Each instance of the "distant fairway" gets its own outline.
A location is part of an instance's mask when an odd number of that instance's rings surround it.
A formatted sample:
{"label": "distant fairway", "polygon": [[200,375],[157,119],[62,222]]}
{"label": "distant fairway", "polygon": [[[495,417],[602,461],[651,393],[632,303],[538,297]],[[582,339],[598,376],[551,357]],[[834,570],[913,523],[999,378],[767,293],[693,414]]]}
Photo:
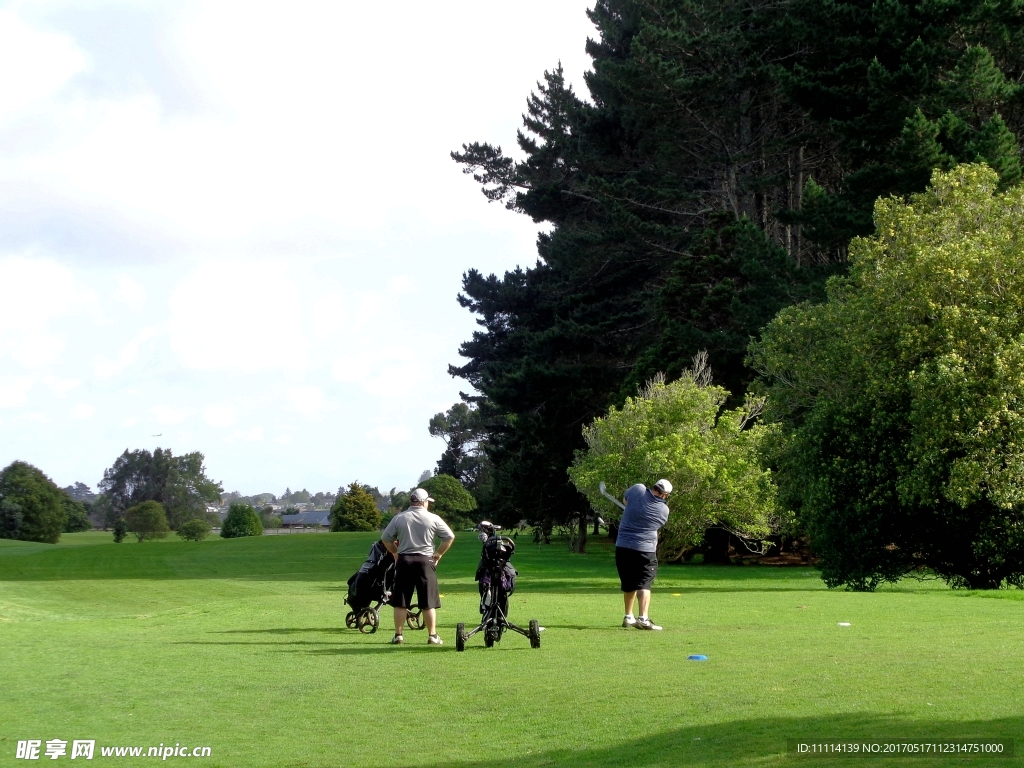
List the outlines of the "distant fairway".
{"label": "distant fairway", "polygon": [[[201,542],[110,543],[110,534],[66,534],[59,546],[0,542],[0,765],[66,765],[14,760],[18,739],[95,739],[98,745],[210,745],[212,758],[168,758],[166,763],[212,766],[438,766],[563,765],[598,766],[1024,765],[1024,592],[988,594],[950,592],[942,584],[910,582],[872,595],[827,591],[811,568],[664,566],[655,591],[653,617],[667,628],[660,634],[621,629],[621,603],[610,552],[603,539],[585,556],[569,555],[560,544],[538,548],[523,537],[515,561],[521,575],[511,608],[514,622],[536,617],[546,629],[540,651],[515,634],[490,651],[477,636],[463,655],[454,651],[454,624],[478,617],[474,572],[480,546],[472,535],[462,534],[438,571],[445,605],[440,614],[444,648],[427,648],[425,633],[406,631],[406,647],[390,647],[390,615],[373,637],[344,629],[345,581],[364,558],[373,534],[295,535]],[[1019,738],[1014,759],[801,759],[785,755],[786,738],[839,739]],[[154,758],[100,758],[89,764],[154,765]],[[686,662],[696,652],[710,657],[708,662]]]}

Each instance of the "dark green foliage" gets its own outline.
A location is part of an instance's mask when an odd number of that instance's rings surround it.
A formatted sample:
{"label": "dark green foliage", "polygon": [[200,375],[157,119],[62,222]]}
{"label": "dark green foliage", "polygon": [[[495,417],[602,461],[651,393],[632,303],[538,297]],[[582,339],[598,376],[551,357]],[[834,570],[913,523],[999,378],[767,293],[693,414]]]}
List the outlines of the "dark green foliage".
{"label": "dark green foliage", "polygon": [[220,484],[206,478],[203,453],[195,452],[176,457],[168,450],[158,448],[152,454],[147,450],[125,451],[105,473],[99,487],[109,499],[112,515],[122,515],[130,507],[145,501],[158,501],[165,507],[169,525],[174,529],[187,520],[204,516],[207,503],[218,502],[222,491]]}
{"label": "dark green foliage", "polygon": [[113,537],[115,543],[122,543],[128,532],[128,526],[123,518],[118,518],[113,525]]}
{"label": "dark green foliage", "polygon": [[200,541],[206,538],[211,531],[212,526],[205,520],[196,518],[185,522],[178,529],[176,533],[182,539],[188,541]]}
{"label": "dark green foliage", "polygon": [[442,517],[448,524],[454,528],[466,527],[467,523],[475,523],[468,514],[477,509],[476,499],[467,491],[457,478],[448,475],[438,474],[420,483],[420,487],[426,490],[435,501],[430,506],[431,510]]}
{"label": "dark green foliage", "polygon": [[473,496],[480,507],[486,509],[489,505],[493,467],[481,444],[486,437],[487,431],[479,410],[464,403],[456,403],[447,412],[436,414],[429,422],[429,432],[432,436],[439,437],[445,442],[446,448],[437,464],[436,474],[454,476]]}
{"label": "dark green foliage", "polygon": [[357,482],[353,482],[344,493],[339,495],[331,510],[331,531],[373,531],[379,529],[381,522],[381,514],[374,497],[366,488]]}
{"label": "dark green foliage", "polygon": [[128,530],[134,534],[139,542],[166,537],[170,531],[165,510],[161,503],[153,501],[146,501],[132,507],[125,512],[124,521]]}
{"label": "dark green foliage", "polygon": [[63,499],[65,511],[67,515],[67,521],[62,532],[69,533],[73,533],[85,531],[92,529],[92,524],[86,509],[84,505],[68,495],[65,490]]}
{"label": "dark green foliage", "polygon": [[227,515],[221,527],[221,538],[233,538],[262,535],[263,527],[259,517],[253,507],[247,504],[233,503],[230,507]]}
{"label": "dark green foliage", "polygon": [[65,494],[40,469],[21,461],[14,461],[0,472],[0,537],[5,538],[56,544],[67,523],[67,513],[65,509]]}
{"label": "dark green foliage", "polygon": [[[477,390],[463,399],[478,406],[483,451],[492,465],[487,513],[503,521],[563,522],[586,514],[588,505],[567,482],[566,469],[582,445],[581,428],[659,371],[675,376],[704,348],[721,382],[739,398],[754,375],[743,361],[745,345],[780,308],[804,300],[821,300],[826,277],[845,270],[850,237],[872,233],[872,205],[879,196],[920,192],[934,169],[982,159],[998,171],[1003,188],[1021,179],[1018,137],[1023,123],[1024,18],[1016,3],[840,0],[794,0],[786,3],[677,0],[598,0],[590,14],[598,33],[586,46],[593,60],[585,102],[565,84],[561,68],[548,72],[528,100],[518,162],[491,144],[472,142],[452,156],[481,184],[486,197],[550,226],[538,239],[539,262],[531,268],[490,276],[468,270],[459,303],[478,316],[479,330],[460,349],[466,364],[450,369]],[[459,451],[446,451],[443,469],[460,476]]]}

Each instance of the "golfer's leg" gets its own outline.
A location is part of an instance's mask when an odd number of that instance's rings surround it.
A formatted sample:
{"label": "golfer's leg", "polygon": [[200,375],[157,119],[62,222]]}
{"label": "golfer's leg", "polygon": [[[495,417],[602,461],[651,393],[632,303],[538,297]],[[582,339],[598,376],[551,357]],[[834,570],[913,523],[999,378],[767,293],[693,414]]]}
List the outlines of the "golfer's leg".
{"label": "golfer's leg", "polygon": [[639,616],[649,616],[649,609],[651,597],[651,591],[646,589],[642,590],[638,590],[637,593],[639,597]]}
{"label": "golfer's leg", "polygon": [[394,613],[395,635],[401,635],[406,620],[407,612],[407,608],[397,607],[394,608]]}
{"label": "golfer's leg", "polygon": [[436,635],[436,610],[432,608],[422,610],[423,617],[429,635]]}
{"label": "golfer's leg", "polygon": [[633,611],[634,603],[637,593],[636,591],[631,591],[627,592],[623,592],[625,615],[632,615]]}

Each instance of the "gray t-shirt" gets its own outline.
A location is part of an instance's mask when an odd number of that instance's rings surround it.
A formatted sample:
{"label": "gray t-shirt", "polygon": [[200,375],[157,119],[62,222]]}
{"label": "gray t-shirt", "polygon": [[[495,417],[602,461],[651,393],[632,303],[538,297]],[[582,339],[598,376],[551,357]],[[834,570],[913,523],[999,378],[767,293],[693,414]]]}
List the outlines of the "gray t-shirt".
{"label": "gray t-shirt", "polygon": [[434,539],[446,540],[454,538],[454,534],[447,524],[437,515],[419,506],[413,506],[393,517],[382,534],[382,539],[389,541],[398,541],[398,551],[399,555],[412,554],[430,556],[434,555]]}
{"label": "gray t-shirt", "polygon": [[628,488],[624,495],[626,506],[623,512],[616,541],[616,546],[644,552],[655,552],[657,548],[658,530],[668,521],[669,509],[666,503],[652,493],[641,483]]}

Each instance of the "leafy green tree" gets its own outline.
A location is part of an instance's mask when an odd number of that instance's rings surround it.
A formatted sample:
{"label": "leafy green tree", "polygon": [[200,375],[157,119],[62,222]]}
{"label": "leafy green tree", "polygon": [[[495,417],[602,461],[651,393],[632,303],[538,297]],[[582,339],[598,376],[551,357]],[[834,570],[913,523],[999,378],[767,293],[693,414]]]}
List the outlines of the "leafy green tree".
{"label": "leafy green tree", "polygon": [[56,544],[67,523],[67,514],[65,506],[65,494],[40,470],[26,462],[14,461],[0,472],[0,537],[5,538]]}
{"label": "leafy green tree", "polygon": [[357,482],[353,482],[344,493],[340,494],[331,509],[331,531],[374,531],[380,527],[381,519],[381,514],[374,497],[365,487]]}
{"label": "leafy green tree", "polygon": [[158,501],[164,506],[170,526],[174,528],[189,519],[204,517],[207,503],[219,502],[222,486],[206,477],[203,453],[195,452],[175,457],[170,450],[158,448],[152,454],[147,450],[125,451],[104,474],[98,488],[108,497],[113,515],[123,515],[128,508],[144,501]]}
{"label": "leafy green tree", "polygon": [[263,527],[259,517],[254,509],[249,504],[232,503],[221,527],[221,538],[232,538],[262,535]]}
{"label": "leafy green tree", "polygon": [[463,527],[474,522],[467,516],[477,508],[477,501],[464,487],[458,479],[449,475],[438,474],[420,483],[420,487],[426,490],[435,501],[431,506],[432,511],[439,515],[452,527]]}
{"label": "leafy green tree", "polygon": [[906,201],[879,199],[874,210],[877,235],[852,242],[850,276],[831,280],[826,304],[793,306],[779,314],[751,350],[751,361],[763,374],[773,417],[784,426],[776,454],[782,493],[807,528],[827,585],[869,590],[924,567],[953,585],[992,589],[1006,583],[1024,587],[1024,391],[1024,235],[1020,225],[1024,202],[1024,189],[999,192],[1000,177],[988,167],[975,165],[933,174],[931,189]]}
{"label": "leafy green tree", "polygon": [[146,501],[132,507],[127,510],[124,517],[128,530],[134,534],[139,542],[166,537],[170,531],[167,521],[166,513],[162,504],[154,501]]}
{"label": "leafy green tree", "polygon": [[84,504],[74,499],[64,489],[64,506],[67,517],[63,532],[72,533],[87,531],[92,529],[92,525],[88,513]]}
{"label": "leafy green tree", "polygon": [[119,517],[113,524],[113,537],[115,543],[122,543],[128,533],[128,527],[123,517]]}
{"label": "leafy green tree", "polygon": [[206,538],[211,531],[212,527],[206,520],[197,518],[184,522],[175,533],[182,539],[188,541],[200,541]]}
{"label": "leafy green tree", "polygon": [[712,385],[705,357],[698,357],[693,367],[668,385],[661,376],[651,381],[637,398],[628,398],[621,409],[611,408],[606,417],[598,418],[584,430],[588,450],[579,452],[568,474],[593,507],[608,519],[619,520],[621,510],[599,493],[599,482],[606,481],[609,492],[619,499],[628,487],[640,482],[650,486],[660,478],[668,478],[675,486],[669,500],[671,515],[659,538],[659,556],[671,560],[701,543],[709,527],[723,527],[747,540],[762,540],[778,530],[782,519],[777,504],[777,492],[769,470],[762,467],[760,450],[766,438],[778,429],[751,422],[763,404],[753,399],[740,408],[722,411],[729,394],[724,388]]}

